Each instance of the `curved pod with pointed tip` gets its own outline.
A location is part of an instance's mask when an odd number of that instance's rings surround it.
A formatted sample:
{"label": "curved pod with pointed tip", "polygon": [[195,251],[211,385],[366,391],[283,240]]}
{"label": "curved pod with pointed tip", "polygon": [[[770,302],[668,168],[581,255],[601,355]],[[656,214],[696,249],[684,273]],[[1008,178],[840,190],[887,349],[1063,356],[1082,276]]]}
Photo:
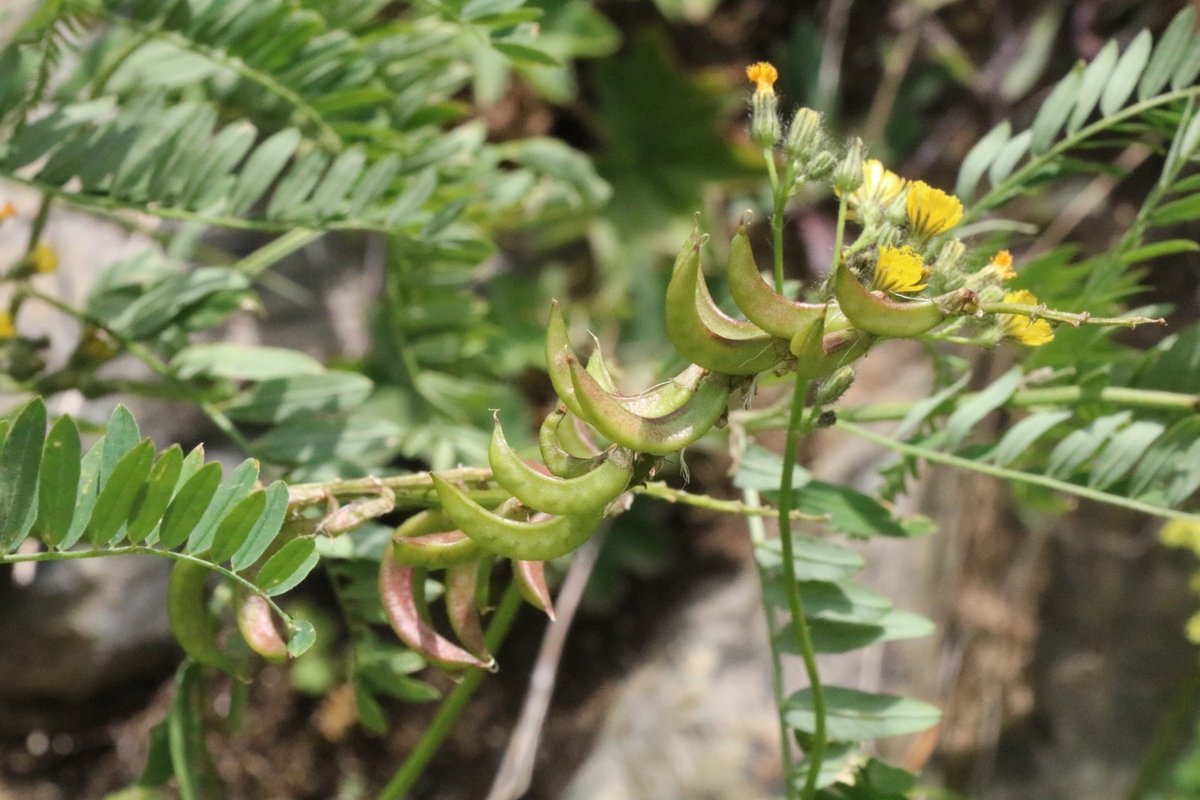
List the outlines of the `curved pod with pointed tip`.
{"label": "curved pod with pointed tip", "polygon": [[663,416],[679,409],[694,395],[700,383],[709,371],[696,364],[690,364],[687,368],[671,379],[655,386],[638,395],[617,395],[617,399],[627,408],[634,413],[643,416]]}
{"label": "curved pod with pointed tip", "polygon": [[558,515],[579,513],[604,507],[625,489],[633,473],[633,454],[619,446],[610,448],[605,459],[592,470],[573,478],[562,478],[545,475],[528,465],[507,442],[497,413],[494,417],[494,429],[489,448],[489,460],[495,480],[525,505],[536,510]]}
{"label": "curved pod with pointed tip", "polygon": [[733,375],[751,375],[766,371],[777,365],[786,354],[786,342],[770,335],[755,325],[728,317],[714,304],[701,275],[698,244],[679,262],[667,288],[665,319],[668,336],[675,347],[685,358],[712,371]]}
{"label": "curved pod with pointed tip", "polygon": [[447,569],[445,575],[445,594],[447,615],[451,626],[464,648],[481,660],[488,661],[494,660],[488,650],[485,640],[478,608],[475,603],[479,572],[479,565],[475,563],[466,563]]}
{"label": "curved pod with pointed tip", "polygon": [[553,387],[560,400],[572,412],[578,416],[582,416],[580,408],[575,398],[573,389],[566,369],[565,354],[575,355],[571,348],[564,316],[557,301],[553,299],[546,334],[546,346],[545,351],[547,371]]}
{"label": "curved pod with pointed tip", "polygon": [[189,560],[177,560],[171,569],[167,594],[167,614],[172,631],[177,641],[187,655],[197,662],[220,670],[238,677],[243,677],[237,665],[221,647],[219,641],[219,628],[216,620],[209,612],[205,597],[205,583],[211,571],[201,563]]}
{"label": "curved pod with pointed tip", "polygon": [[539,430],[539,450],[543,461],[551,473],[560,477],[569,478],[581,475],[595,468],[604,459],[603,455],[587,458],[582,458],[571,454],[564,448],[558,433],[558,427],[566,418],[568,412],[565,407],[558,407],[546,417]]}
{"label": "curved pod with pointed tip", "polygon": [[623,406],[617,398],[603,390],[572,358],[568,364],[578,398],[592,424],[605,436],[634,451],[659,455],[666,455],[677,451],[699,439],[726,413],[730,388],[728,378],[719,374],[710,374],[700,383],[695,394],[686,405],[669,414],[659,417],[641,417]]}
{"label": "curved pod with pointed tip", "polygon": [[972,313],[978,298],[971,289],[962,288],[933,299],[923,299],[907,302],[900,302],[868,290],[844,263],[839,263],[835,271],[834,290],[841,311],[855,327],[874,335],[897,338],[917,336],[930,330],[950,316]]}
{"label": "curved pod with pointed tip", "polygon": [[486,510],[463,492],[434,472],[431,477],[443,508],[461,530],[486,549],[509,558],[520,560],[544,561],[567,554],[582,544],[593,534],[604,513],[599,509],[583,513],[550,517],[540,520],[524,522],[504,518]]}
{"label": "curved pod with pointed tip", "polygon": [[494,666],[494,659],[483,660],[441,636],[423,618],[415,592],[424,590],[423,581],[417,586],[418,570],[395,561],[390,544],[380,561],[379,586],[380,597],[385,614],[392,629],[404,643],[431,661],[447,668],[477,667],[489,669]]}
{"label": "curved pod with pointed tip", "polygon": [[545,577],[545,563],[540,561],[529,561],[513,560],[513,576],[523,597],[532,605],[540,610],[544,611],[552,622],[556,619],[552,598]]}
{"label": "curved pod with pointed tip", "polygon": [[730,244],[728,275],[729,290],[736,304],[749,320],[770,334],[789,340],[804,331],[818,319],[825,316],[825,304],[815,304],[793,301],[780,294],[764,280],[754,259],[744,222]]}
{"label": "curved pod with pointed tip", "polygon": [[457,530],[449,517],[439,510],[427,509],[405,520],[395,531],[392,538],[393,557],[398,561],[410,566],[431,569],[444,568],[475,561],[487,553],[462,532]]}
{"label": "curved pod with pointed tip", "polygon": [[235,591],[235,615],[239,631],[248,646],[270,663],[281,663],[287,660],[289,655],[286,642],[280,633],[269,605],[263,597],[250,591],[239,585]]}

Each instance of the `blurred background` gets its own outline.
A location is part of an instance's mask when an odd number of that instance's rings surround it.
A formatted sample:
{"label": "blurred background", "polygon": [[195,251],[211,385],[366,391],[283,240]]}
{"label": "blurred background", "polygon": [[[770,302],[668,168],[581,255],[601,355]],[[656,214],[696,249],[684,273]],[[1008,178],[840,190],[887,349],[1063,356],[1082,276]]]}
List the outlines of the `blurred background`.
{"label": "blurred background", "polygon": [[[781,108],[816,107],[837,136],[860,135],[874,156],[902,175],[949,189],[970,146],[1003,118],[1023,129],[1060,76],[1114,38],[1125,44],[1143,27],[1158,33],[1184,4],[1176,0],[826,0],[530,0],[544,10],[539,39],[562,63],[511,68],[488,53],[471,53],[472,76],[450,93],[458,120],[477,124],[495,164],[522,166],[480,198],[493,249],[387,255],[374,234],[333,234],[299,250],[263,281],[261,311],[232,316],[221,335],[235,341],[286,345],[365,373],[377,383],[371,413],[397,422],[397,445],[305,460],[295,454],[295,431],[259,443],[301,480],[368,472],[382,464],[421,467],[482,462],[492,407],[524,418],[527,442],[553,394],[538,364],[548,298],[569,304],[574,327],[593,331],[634,383],[648,385],[669,354],[660,320],[667,265],[697,216],[720,243],[743,210],[755,211],[755,242],[766,248],[767,197],[761,157],[748,140],[746,64],[767,58],[779,67]],[[883,746],[882,756],[922,773],[926,797],[1119,799],[1200,797],[1200,670],[1183,628],[1198,603],[1188,587],[1192,556],[1157,545],[1158,521],[1079,502],[1023,507],[1004,484],[983,477],[925,468],[899,501],[902,511],[932,516],[940,532],[923,540],[864,544],[867,585],[938,623],[936,635],[821,662],[831,683],[916,695],[944,709],[940,729]],[[782,794],[770,658],[745,528],[738,518],[641,501],[611,525],[568,637],[534,766],[530,800],[754,800]],[[135,780],[147,756],[149,729],[166,713],[178,654],[163,615],[165,574],[158,564],[102,562],[0,575],[0,799],[19,800],[102,798]],[[343,671],[348,637],[328,575],[318,570],[288,602],[322,634],[315,649],[292,665],[263,667],[244,697],[228,688],[211,698],[218,707],[245,702],[239,729],[208,742],[230,798],[372,798],[424,730],[451,678],[435,673],[377,704],[383,724],[365,724]],[[502,671],[486,681],[411,797],[432,800],[485,798],[522,707],[546,622],[526,608],[499,656]],[[1158,154],[1113,151],[1122,173],[1098,184],[1090,176],[1014,202],[1005,214],[1032,224],[1010,243],[1018,263],[1071,239],[1081,255],[1104,251],[1158,176]],[[54,215],[47,233],[61,260],[56,292],[82,298],[93,280],[96,251],[116,259],[138,236],[84,213]],[[892,343],[865,361],[848,403],[925,397],[936,379],[919,345]],[[827,268],[835,207],[827,198],[797,206],[784,231],[790,278],[818,280]],[[874,490],[888,456],[862,442],[822,434],[806,449],[804,465],[823,480]],[[184,405],[141,400],[134,406],[143,431],[159,441],[206,442],[210,454],[235,462],[238,451]],[[1197,319],[1200,259],[1180,254],[1153,263],[1141,303],[1171,301],[1173,328]],[[408,3],[305,3],[362,31],[411,13]],[[733,498],[727,455],[698,449],[687,461],[693,489]],[[214,251],[248,254],[266,240],[250,231],[206,235]],[[977,386],[1011,367],[1012,356],[1002,349],[974,356]],[[106,401],[75,397],[57,409],[102,417]],[[70,349],[61,318],[37,320],[55,347]],[[27,227],[0,229],[0,252],[18,253]],[[2,183],[0,192],[31,216],[37,197]],[[1163,333],[1137,331],[1127,343],[1150,347]],[[437,278],[405,282],[415,264]],[[536,177],[554,175],[555,195]],[[434,411],[413,398],[439,397]]]}

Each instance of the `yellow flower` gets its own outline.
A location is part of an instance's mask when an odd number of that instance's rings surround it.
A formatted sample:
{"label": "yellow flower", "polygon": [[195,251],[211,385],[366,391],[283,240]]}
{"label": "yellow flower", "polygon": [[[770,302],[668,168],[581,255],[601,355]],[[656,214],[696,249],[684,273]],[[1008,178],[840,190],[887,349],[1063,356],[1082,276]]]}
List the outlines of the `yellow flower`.
{"label": "yellow flower", "polygon": [[1200,644],[1200,612],[1198,612],[1190,618],[1186,624],[1185,632],[1188,640],[1195,644]]}
{"label": "yellow flower", "polygon": [[1200,523],[1179,519],[1172,519],[1165,523],[1160,530],[1159,538],[1164,546],[1188,549],[1200,553]]}
{"label": "yellow flower", "polygon": [[948,231],[961,221],[963,214],[963,206],[957,197],[948,194],[921,181],[914,181],[909,186],[906,201],[907,218],[911,229],[916,236],[923,239]]}
{"label": "yellow flower", "polygon": [[905,188],[905,180],[885,167],[878,159],[868,159],[863,166],[863,184],[848,196],[849,203],[856,208],[869,204],[885,209],[891,205]]}
{"label": "yellow flower", "polygon": [[874,274],[874,284],[875,288],[894,293],[911,293],[925,289],[926,267],[920,256],[912,247],[906,246],[899,248],[885,246],[880,248]]}
{"label": "yellow flower", "polygon": [[1016,277],[1016,273],[1012,266],[1013,260],[1011,254],[1008,250],[1001,250],[994,255],[988,265],[996,271],[1001,280],[1010,280]]}
{"label": "yellow flower", "polygon": [[54,250],[48,245],[44,243],[38,243],[34,248],[30,255],[30,260],[36,272],[40,274],[49,274],[56,271],[58,264],[57,256]]}
{"label": "yellow flower", "polygon": [[[1041,346],[1053,340],[1054,334],[1049,323],[1041,319],[1032,319],[1023,315],[1007,314],[1001,314],[1000,319],[1006,336],[1028,346]],[[1003,303],[1027,305],[1039,305],[1038,299],[1028,289],[1007,293],[1004,298]]]}
{"label": "yellow flower", "polygon": [[778,70],[768,62],[756,62],[746,68],[746,75],[756,86],[756,93],[769,94],[774,94],[773,86],[778,78]]}
{"label": "yellow flower", "polygon": [[5,310],[0,312],[0,340],[6,340],[16,338],[16,332],[13,320],[9,311]]}

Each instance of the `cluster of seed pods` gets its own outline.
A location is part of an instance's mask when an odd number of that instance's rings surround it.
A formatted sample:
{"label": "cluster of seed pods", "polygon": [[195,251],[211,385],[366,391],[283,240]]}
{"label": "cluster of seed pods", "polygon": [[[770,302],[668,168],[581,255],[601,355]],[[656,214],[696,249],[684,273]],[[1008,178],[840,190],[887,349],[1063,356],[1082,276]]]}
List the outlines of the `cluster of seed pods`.
{"label": "cluster of seed pods", "polygon": [[[380,587],[385,609],[396,633],[410,646],[444,666],[491,666],[479,624],[479,575],[490,570],[495,555],[514,560],[516,576],[537,606],[552,611],[541,569],[542,562],[570,553],[589,538],[617,497],[652,475],[662,457],[682,450],[724,419],[732,396],[752,390],[754,376],[764,372],[793,372],[818,380],[861,357],[878,337],[908,337],[928,331],[950,316],[974,312],[975,293],[963,288],[934,299],[896,300],[865,287],[850,266],[839,264],[832,282],[832,296],[826,303],[797,303],[776,292],[759,273],[743,223],[731,244],[727,284],[746,321],[725,314],[712,299],[700,268],[702,237],[694,232],[677,256],[666,296],[666,329],[673,346],[693,364],[671,379],[633,396],[619,393],[597,347],[585,367],[569,343],[565,321],[557,302],[552,306],[546,339],[547,369],[561,405],[546,418],[538,435],[542,464],[526,463],[508,443],[497,416],[488,454],[494,482],[513,496],[495,510],[482,507],[461,488],[435,473],[431,477],[442,508],[418,514],[399,527],[381,564]],[[445,569],[446,610],[460,645],[435,632],[424,607],[424,577],[429,569]]]}

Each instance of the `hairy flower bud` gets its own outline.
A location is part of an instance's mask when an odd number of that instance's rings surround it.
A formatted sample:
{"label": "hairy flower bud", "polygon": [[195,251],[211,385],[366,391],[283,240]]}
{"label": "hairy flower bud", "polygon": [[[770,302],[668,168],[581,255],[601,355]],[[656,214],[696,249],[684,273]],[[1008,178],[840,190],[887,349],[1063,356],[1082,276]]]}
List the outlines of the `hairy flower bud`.
{"label": "hairy flower bud", "polygon": [[864,183],[864,146],[862,140],[858,137],[851,137],[846,153],[835,169],[833,175],[834,188],[842,195],[848,195],[856,190]]}
{"label": "hairy flower bud", "polygon": [[813,109],[802,107],[796,112],[788,129],[785,145],[786,153],[797,162],[798,172],[807,173],[809,164],[817,154],[825,150],[825,138],[821,125],[821,115]]}

